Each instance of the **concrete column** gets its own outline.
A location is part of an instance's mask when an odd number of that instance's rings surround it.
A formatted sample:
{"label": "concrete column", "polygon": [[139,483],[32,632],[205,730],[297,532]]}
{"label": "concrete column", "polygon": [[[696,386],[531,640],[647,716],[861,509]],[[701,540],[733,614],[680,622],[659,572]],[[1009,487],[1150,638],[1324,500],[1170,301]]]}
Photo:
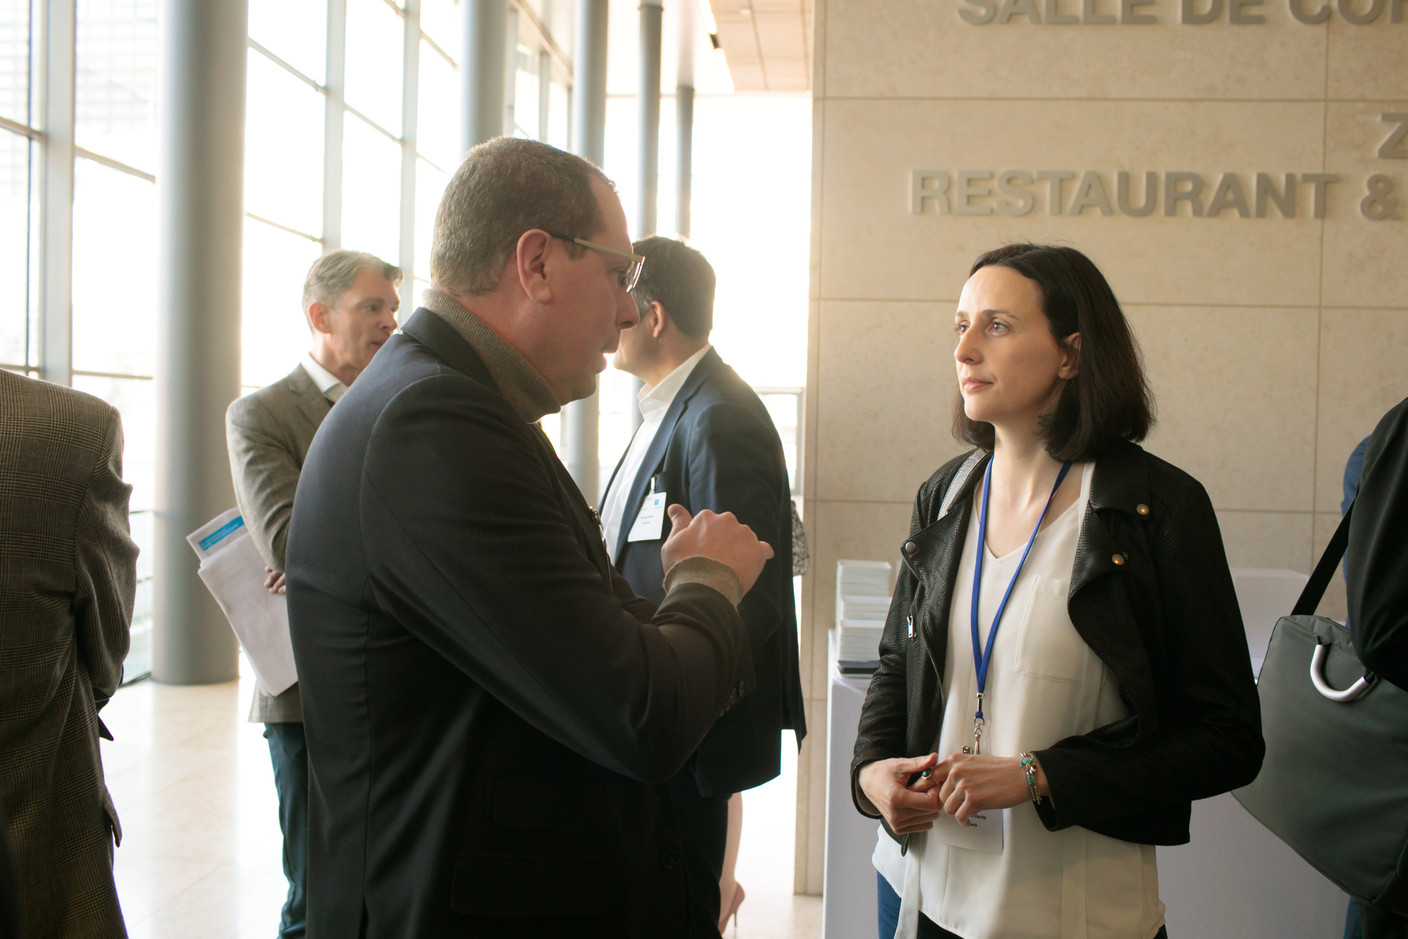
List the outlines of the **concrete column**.
{"label": "concrete column", "polygon": [[[604,162],[604,153],[608,35],[608,0],[577,0],[575,42],[573,59],[572,134],[572,151],[599,166]],[[563,449],[567,468],[589,502],[595,504],[600,497],[599,444],[598,428],[600,391],[570,404],[563,409],[562,424]]]}
{"label": "concrete column", "polygon": [[599,166],[604,162],[608,44],[608,0],[577,0],[573,65],[572,151]]}
{"label": "concrete column", "polygon": [[475,145],[505,132],[505,72],[508,62],[505,40],[508,27],[507,0],[466,0],[464,7],[464,49],[460,70],[462,101],[462,149],[467,151]]}
{"label": "concrete column", "polygon": [[227,681],[238,677],[237,644],[227,621],[196,574],[196,560],[184,536],[234,503],[224,432],[224,411],[240,391],[243,177],[248,0],[196,3],[164,2],[160,18],[160,88],[159,149],[157,173],[158,236],[156,416],[155,609],[153,677],[162,682],[193,684]]}
{"label": "concrete column", "polygon": [[640,238],[657,233],[658,217],[657,213],[658,197],[662,14],[661,0],[642,0],[640,11],[639,133],[640,201],[639,216],[633,232],[634,237]]}
{"label": "concrete column", "polygon": [[676,92],[677,118],[677,233],[683,239],[688,239],[690,232],[692,165],[692,149],[694,98],[694,86],[678,85]]}

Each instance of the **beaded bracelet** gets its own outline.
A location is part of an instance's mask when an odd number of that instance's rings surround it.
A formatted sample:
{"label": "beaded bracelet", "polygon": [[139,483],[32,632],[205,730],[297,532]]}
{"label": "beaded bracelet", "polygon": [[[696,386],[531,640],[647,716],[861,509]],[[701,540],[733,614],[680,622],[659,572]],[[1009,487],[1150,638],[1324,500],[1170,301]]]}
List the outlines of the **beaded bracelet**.
{"label": "beaded bracelet", "polygon": [[1019,756],[1031,800],[1036,805],[1041,805],[1042,797],[1038,790],[1036,773],[1037,769],[1037,762],[1035,756],[1030,752],[1021,752]]}

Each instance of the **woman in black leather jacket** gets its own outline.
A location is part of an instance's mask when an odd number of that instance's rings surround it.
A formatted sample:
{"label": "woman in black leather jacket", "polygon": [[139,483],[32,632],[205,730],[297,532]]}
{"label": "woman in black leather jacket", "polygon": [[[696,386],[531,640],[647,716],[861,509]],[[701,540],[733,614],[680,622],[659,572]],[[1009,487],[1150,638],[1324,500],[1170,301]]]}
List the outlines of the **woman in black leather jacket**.
{"label": "woman in black leather jacket", "polygon": [[874,677],[860,719],[852,769],[853,798],[859,810],[885,824],[876,853],[882,936],[1142,938],[1165,935],[1152,845],[1187,843],[1191,802],[1244,785],[1257,775],[1262,755],[1258,701],[1237,603],[1211,502],[1199,482],[1137,446],[1152,422],[1152,408],[1134,340],[1109,284],[1089,260],[1075,249],[1025,244],[990,251],[975,262],[955,317],[958,384],[955,434],[978,448],[940,468],[920,489]]}

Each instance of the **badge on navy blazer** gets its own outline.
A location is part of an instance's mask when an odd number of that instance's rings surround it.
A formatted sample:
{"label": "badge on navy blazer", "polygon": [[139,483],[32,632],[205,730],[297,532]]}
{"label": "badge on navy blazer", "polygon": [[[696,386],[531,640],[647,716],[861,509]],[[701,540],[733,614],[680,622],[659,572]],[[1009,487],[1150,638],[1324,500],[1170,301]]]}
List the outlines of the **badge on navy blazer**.
{"label": "badge on navy blazer", "polygon": [[627,537],[628,542],[660,540],[663,536],[667,502],[665,491],[653,492],[654,480],[652,479],[652,491],[647,494],[641,509]]}

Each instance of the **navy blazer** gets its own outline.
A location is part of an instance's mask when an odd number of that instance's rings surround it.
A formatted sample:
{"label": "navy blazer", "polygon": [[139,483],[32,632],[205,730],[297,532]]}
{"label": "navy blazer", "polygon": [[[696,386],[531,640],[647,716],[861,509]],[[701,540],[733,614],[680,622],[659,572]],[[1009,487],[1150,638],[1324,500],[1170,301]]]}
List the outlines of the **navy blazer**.
{"label": "navy blazer", "polygon": [[322,424],[300,476],[288,548],[288,601],[310,759],[308,939],[546,935],[652,937],[684,934],[686,888],[679,839],[663,782],[674,775],[752,673],[739,614],[721,593],[701,585],[681,585],[657,610],[635,597],[610,565],[595,519],[540,430],[512,411],[475,350],[436,314],[422,309],[386,345]]}
{"label": "navy blazer", "polygon": [[779,731],[794,728],[799,746],[806,732],[798,664],[798,644],[792,569],[790,489],[782,445],[770,416],[754,391],[711,349],[695,367],[667,410],[627,494],[616,554],[616,567],[639,595],[657,603],[663,598],[662,539],[628,542],[629,532],[651,488],[691,511],[731,512],[776,552],[739,606],[752,650],[758,688],[711,729],[691,764],[701,795],[719,795],[742,791],[772,779],[780,773]]}

